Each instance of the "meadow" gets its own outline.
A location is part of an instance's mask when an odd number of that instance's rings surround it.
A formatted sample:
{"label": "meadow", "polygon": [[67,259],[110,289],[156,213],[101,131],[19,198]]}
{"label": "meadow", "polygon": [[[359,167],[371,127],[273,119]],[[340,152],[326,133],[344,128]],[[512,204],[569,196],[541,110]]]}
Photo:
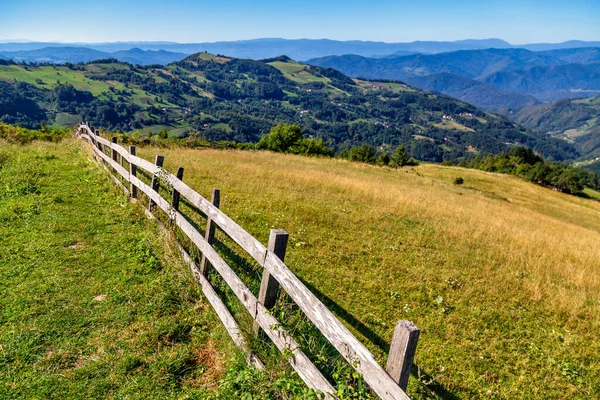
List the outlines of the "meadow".
{"label": "meadow", "polygon": [[[265,244],[271,227],[285,229],[291,234],[286,263],[378,357],[382,365],[396,320],[411,319],[422,331],[415,362],[416,367],[407,391],[415,398],[587,398],[600,396],[600,347],[596,334],[600,325],[600,203],[546,189],[510,176],[431,164],[399,169],[383,168],[339,160],[310,158],[262,152],[140,148],[137,153],[150,160],[157,154],[165,156],[165,167],[173,172],[179,165],[185,168],[184,180],[208,199],[213,186],[221,189],[221,208]],[[465,180],[461,186],[452,183],[460,176]]]}
{"label": "meadow", "polygon": [[238,398],[243,394],[258,399],[279,398],[282,384],[294,388],[284,373],[265,375],[248,367],[191,277],[166,231],[147,218],[139,205],[131,203],[113,183],[106,172],[92,160],[89,151],[81,142],[70,139],[57,143],[36,142],[26,145],[14,145],[0,139],[0,304],[0,399],[135,398],[187,399]]}
{"label": "meadow", "polygon": [[[422,330],[408,391],[412,398],[591,398],[600,396],[600,345],[596,339],[600,323],[600,202],[555,192],[511,176],[431,164],[393,169],[338,160],[249,151],[140,147],[137,154],[149,160],[163,154],[167,170],[185,167],[184,180],[208,199],[213,187],[221,188],[221,208],[264,244],[271,228],[283,228],[291,234],[285,264],[369,347],[384,366],[394,324],[401,319],[411,320]],[[267,355],[265,375],[246,366],[174,249],[172,238],[114,187],[107,174],[92,161],[85,145],[70,138],[58,143],[36,143],[19,146],[3,142],[0,151],[0,309],[0,398],[125,398],[129,397],[194,398],[303,398],[306,394],[282,357],[254,341],[255,350]],[[247,332],[249,320],[221,287],[217,286]],[[242,278],[256,291],[261,270],[248,269]],[[242,258],[231,257],[241,274],[247,265]],[[218,231],[217,242],[228,243]],[[452,183],[461,176],[464,184]]]}

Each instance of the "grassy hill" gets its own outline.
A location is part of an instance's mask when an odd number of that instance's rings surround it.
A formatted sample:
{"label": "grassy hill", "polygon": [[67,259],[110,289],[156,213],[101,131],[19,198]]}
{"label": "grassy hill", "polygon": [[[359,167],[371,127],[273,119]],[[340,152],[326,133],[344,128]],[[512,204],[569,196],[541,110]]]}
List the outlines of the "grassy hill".
{"label": "grassy hill", "polygon": [[[137,153],[148,160],[163,154],[167,170],[185,167],[185,181],[206,197],[215,186],[221,189],[221,208],[265,244],[270,227],[284,228],[291,234],[286,263],[384,363],[392,331],[398,319],[413,320],[422,330],[409,392],[414,399],[437,398],[590,398],[600,396],[600,346],[596,333],[600,327],[600,273],[600,202],[554,192],[511,176],[430,164],[397,170],[344,161],[261,152],[140,147]],[[69,139],[59,144],[10,145],[3,141],[0,153],[0,221],[0,268],[2,272],[0,328],[0,392],[16,397],[125,397],[133,395],[156,397],[238,398],[244,394],[256,398],[293,398],[294,380],[288,379],[284,360],[272,361],[266,376],[256,376],[237,359],[228,360],[233,351],[219,324],[160,230],[111,186],[108,176],[88,159],[81,142]],[[262,271],[247,269],[243,279],[256,290]],[[235,315],[241,312],[237,304],[227,301]],[[465,179],[462,185],[453,184],[457,177]],[[219,232],[216,240],[227,242]],[[237,269],[245,268],[240,258]]]}
{"label": "grassy hill", "polygon": [[[101,167],[91,159],[91,154],[82,141],[67,139],[57,143],[36,142],[28,145],[13,145],[0,138],[0,342],[0,398],[94,398],[231,399],[245,397],[261,400],[303,398],[304,384],[292,375],[284,357],[267,357],[268,375],[250,367],[233,343],[180,257],[170,234],[146,217],[141,207],[129,201]],[[47,139],[59,140],[58,136],[41,136]]]}
{"label": "grassy hill", "polygon": [[[403,143],[411,156],[421,160],[439,161],[464,157],[480,153],[498,153],[517,143],[528,145],[552,159],[563,160],[577,157],[574,148],[568,144],[524,129],[502,117],[488,114],[466,103],[441,95],[425,92],[398,82],[354,80],[333,69],[300,64],[286,57],[258,61],[235,59],[203,53],[199,53],[163,67],[156,66],[144,67],[107,60],[92,63],[62,66],[23,66],[3,62],[0,66],[0,120],[32,126],[45,122],[50,125],[70,125],[79,120],[89,121],[92,125],[110,130],[154,132],[164,128],[181,137],[192,135],[201,136],[213,141],[256,142],[276,124],[286,123],[299,125],[306,136],[321,138],[338,151],[366,142],[384,151]],[[443,123],[449,116],[455,123]]]}
{"label": "grassy hill", "polygon": [[144,215],[137,206],[128,203],[125,197],[115,189],[105,173],[91,160],[81,144],[70,140],[60,143],[37,143],[25,146],[10,145],[0,139],[0,272],[0,398],[119,398],[131,396],[177,398],[184,394],[206,395],[212,393],[225,371],[234,352],[218,319],[191,280],[165,237]]}
{"label": "grassy hill", "polygon": [[[138,148],[138,153],[148,159],[164,154],[168,170],[185,167],[187,183],[207,197],[214,186],[222,190],[222,209],[264,243],[270,227],[284,228],[290,232],[290,248],[286,257],[288,266],[375,352],[382,363],[396,320],[411,319],[422,329],[416,360],[418,379],[412,380],[408,390],[414,398],[571,398],[587,398],[600,396],[600,348],[596,333],[600,327],[600,250],[600,202],[561,194],[509,176],[428,164],[395,170],[337,160],[310,158],[261,152]],[[463,185],[452,184],[459,175],[465,180]],[[260,270],[252,275],[253,281],[260,282]]]}

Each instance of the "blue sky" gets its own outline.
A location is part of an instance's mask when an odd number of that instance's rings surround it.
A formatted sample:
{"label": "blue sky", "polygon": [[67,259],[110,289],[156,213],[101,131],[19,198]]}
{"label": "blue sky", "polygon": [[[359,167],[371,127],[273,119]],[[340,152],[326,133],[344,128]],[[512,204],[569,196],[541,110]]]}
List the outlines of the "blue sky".
{"label": "blue sky", "polygon": [[377,0],[373,1],[345,0],[245,1],[224,0],[218,1],[98,0],[0,0],[0,40],[26,39],[40,41],[87,42],[123,41],[162,41],[195,42],[247,39],[265,37],[302,38],[326,38],[342,40],[371,40],[391,42],[402,42],[418,40],[456,40],[470,38],[501,38],[515,44],[538,42],[559,42],[572,39],[589,40],[600,40],[600,0],[540,1],[523,0],[403,1]]}

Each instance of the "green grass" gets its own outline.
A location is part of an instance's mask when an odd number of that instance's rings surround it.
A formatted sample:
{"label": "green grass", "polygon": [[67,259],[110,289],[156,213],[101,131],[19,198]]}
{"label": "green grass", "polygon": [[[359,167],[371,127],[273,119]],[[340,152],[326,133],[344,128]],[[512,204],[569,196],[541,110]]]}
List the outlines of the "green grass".
{"label": "green grass", "polygon": [[229,358],[233,353],[230,342],[218,320],[161,232],[139,209],[115,189],[107,174],[90,160],[80,143],[69,140],[60,145],[46,143],[18,146],[0,143],[0,345],[0,398],[180,398],[184,396],[212,396],[229,363]]}
{"label": "green grass", "polygon": [[321,82],[326,84],[330,82],[330,78],[315,75],[310,72],[310,66],[303,65],[299,63],[295,62],[287,62],[275,61],[268,64],[278,69],[283,73],[285,77],[297,83],[302,84],[317,82]]}
{"label": "green grass", "polygon": [[91,92],[94,96],[98,96],[103,92],[108,91],[111,86],[105,82],[88,79],[82,72],[69,70],[67,67],[55,66],[39,66],[41,67],[26,66],[27,70],[22,66],[0,66],[0,79],[8,81],[16,80],[26,82],[41,88],[52,88],[57,85],[57,81],[63,84],[70,84],[79,90],[83,90]]}
{"label": "green grass", "polygon": [[[286,263],[373,352],[383,366],[395,322],[401,319],[411,319],[421,330],[415,370],[407,389],[413,398],[595,398],[600,396],[600,343],[597,336],[600,326],[600,202],[558,193],[510,176],[458,168],[424,164],[414,168],[391,169],[341,161],[259,152],[142,148],[137,152],[150,161],[156,153],[164,155],[167,169],[184,166],[186,182],[208,198],[213,187],[221,188],[221,208],[263,243],[267,243],[269,228],[284,228],[291,234]],[[244,278],[255,291],[259,284],[260,270],[249,269]],[[458,176],[464,178],[464,185],[452,184]]]}

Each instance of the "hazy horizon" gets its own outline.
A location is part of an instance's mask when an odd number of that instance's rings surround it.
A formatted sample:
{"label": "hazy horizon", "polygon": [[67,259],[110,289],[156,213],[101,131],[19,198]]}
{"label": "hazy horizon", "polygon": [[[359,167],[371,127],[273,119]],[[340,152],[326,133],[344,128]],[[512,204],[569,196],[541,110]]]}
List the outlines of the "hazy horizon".
{"label": "hazy horizon", "polygon": [[191,43],[248,40],[262,38],[318,39],[371,41],[393,43],[420,41],[452,41],[470,39],[500,38],[514,45],[533,43],[558,43],[571,40],[600,41],[600,2],[576,0],[567,3],[556,1],[522,0],[493,1],[484,3],[471,0],[450,3],[439,0],[431,0],[426,3],[410,4],[386,0],[373,4],[360,0],[319,2],[312,0],[291,4],[282,4],[273,0],[250,4],[237,0],[214,2],[185,0],[175,3],[133,0],[123,4],[116,0],[98,2],[67,0],[52,2],[31,0],[4,4],[0,20],[0,38],[5,42],[24,41],[73,43],[160,42]]}

